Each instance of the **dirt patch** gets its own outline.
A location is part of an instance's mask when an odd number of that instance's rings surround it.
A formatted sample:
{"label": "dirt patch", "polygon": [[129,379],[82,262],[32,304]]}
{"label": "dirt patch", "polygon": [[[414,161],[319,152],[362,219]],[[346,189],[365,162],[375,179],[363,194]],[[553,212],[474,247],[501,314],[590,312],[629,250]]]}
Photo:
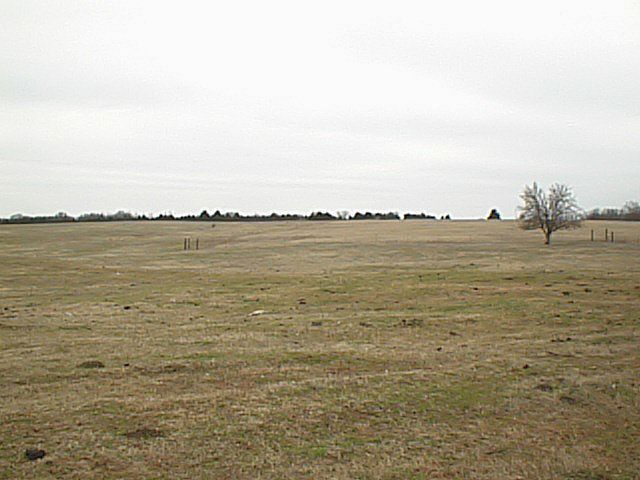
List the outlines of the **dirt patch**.
{"label": "dirt patch", "polygon": [[105,366],[103,362],[96,360],[89,360],[91,361],[86,361],[77,365],[78,368],[91,369],[105,368]]}
{"label": "dirt patch", "polygon": [[411,319],[402,319],[400,325],[404,327],[419,327],[423,326],[424,322],[422,319],[419,319],[413,318]]}
{"label": "dirt patch", "polygon": [[46,453],[44,450],[40,449],[26,449],[25,454],[26,458],[31,461],[35,461],[41,459],[45,457]]}
{"label": "dirt patch", "polygon": [[188,365],[176,363],[172,363],[164,365],[151,367],[143,367],[139,366],[133,367],[134,371],[138,372],[143,375],[147,376],[163,374],[167,374],[185,372],[190,369]]}
{"label": "dirt patch", "polygon": [[130,439],[148,439],[164,437],[164,433],[160,430],[151,428],[144,427],[125,433],[124,436]]}
{"label": "dirt patch", "polygon": [[544,383],[543,383],[534,387],[536,390],[545,392],[549,392],[553,391],[553,387],[551,385]]}
{"label": "dirt patch", "polygon": [[578,404],[578,400],[575,398],[570,396],[564,395],[562,396],[561,396],[559,400],[564,403],[571,405],[575,405]]}
{"label": "dirt patch", "polygon": [[600,473],[585,470],[581,470],[574,472],[569,473],[563,478],[566,480],[608,480],[612,478],[608,476]]}

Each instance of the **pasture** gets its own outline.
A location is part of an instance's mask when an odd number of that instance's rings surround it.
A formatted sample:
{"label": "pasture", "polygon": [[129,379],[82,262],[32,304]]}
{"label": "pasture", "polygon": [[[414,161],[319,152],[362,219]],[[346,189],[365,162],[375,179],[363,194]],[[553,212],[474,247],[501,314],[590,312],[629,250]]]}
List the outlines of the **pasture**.
{"label": "pasture", "polygon": [[[544,246],[541,232],[520,232],[513,222],[356,221],[235,224],[156,222],[0,226],[0,478],[323,479],[640,479],[640,223],[596,222],[576,231],[555,233],[552,247]],[[27,448],[45,449],[45,458],[31,462],[24,455]],[[199,250],[183,251],[183,238],[199,239]],[[604,227],[615,231],[616,243],[603,243]],[[596,242],[588,241],[591,228],[596,229]]]}

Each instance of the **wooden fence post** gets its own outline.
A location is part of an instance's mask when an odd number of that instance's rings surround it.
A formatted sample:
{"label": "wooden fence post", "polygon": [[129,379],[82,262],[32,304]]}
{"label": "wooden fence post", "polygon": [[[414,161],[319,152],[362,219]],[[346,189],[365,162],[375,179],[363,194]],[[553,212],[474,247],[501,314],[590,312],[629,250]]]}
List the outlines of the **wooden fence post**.
{"label": "wooden fence post", "polygon": [[609,239],[608,233],[608,229],[605,229],[605,241],[608,241]]}
{"label": "wooden fence post", "polygon": [[195,247],[196,250],[199,250],[199,238],[196,238],[196,242]]}
{"label": "wooden fence post", "polygon": [[591,242],[595,241],[594,240],[594,231],[595,230],[591,229]]}
{"label": "wooden fence post", "polygon": [[184,249],[186,252],[187,248],[187,240],[188,239],[184,238]]}
{"label": "wooden fence post", "polygon": [[613,244],[614,240],[614,233],[615,232],[611,231],[611,241]]}

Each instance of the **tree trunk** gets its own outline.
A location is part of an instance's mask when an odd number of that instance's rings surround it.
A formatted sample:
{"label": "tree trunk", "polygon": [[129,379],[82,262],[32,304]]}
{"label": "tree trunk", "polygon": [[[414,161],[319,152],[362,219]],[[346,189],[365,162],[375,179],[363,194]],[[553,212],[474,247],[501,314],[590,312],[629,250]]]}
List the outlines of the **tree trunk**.
{"label": "tree trunk", "polygon": [[545,236],[545,243],[546,245],[550,245],[551,241],[551,236],[552,232],[550,231],[546,231],[544,232]]}

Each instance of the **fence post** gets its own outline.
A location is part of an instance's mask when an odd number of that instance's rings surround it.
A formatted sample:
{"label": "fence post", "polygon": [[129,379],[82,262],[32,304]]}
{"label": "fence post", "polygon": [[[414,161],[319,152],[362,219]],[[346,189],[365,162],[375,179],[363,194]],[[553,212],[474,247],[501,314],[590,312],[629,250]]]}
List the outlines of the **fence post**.
{"label": "fence post", "polygon": [[594,231],[595,230],[591,229],[591,242],[595,241],[594,240]]}
{"label": "fence post", "polygon": [[611,241],[613,244],[614,240],[614,233],[615,232],[611,231]]}
{"label": "fence post", "polygon": [[188,239],[184,238],[184,249],[186,252],[187,248],[187,240]]}
{"label": "fence post", "polygon": [[191,250],[191,238],[189,237],[187,242],[188,248],[188,250]]}
{"label": "fence post", "polygon": [[196,242],[195,247],[196,250],[199,250],[199,238],[196,238]]}
{"label": "fence post", "polygon": [[608,241],[609,239],[608,233],[608,229],[605,228],[605,241]]}

